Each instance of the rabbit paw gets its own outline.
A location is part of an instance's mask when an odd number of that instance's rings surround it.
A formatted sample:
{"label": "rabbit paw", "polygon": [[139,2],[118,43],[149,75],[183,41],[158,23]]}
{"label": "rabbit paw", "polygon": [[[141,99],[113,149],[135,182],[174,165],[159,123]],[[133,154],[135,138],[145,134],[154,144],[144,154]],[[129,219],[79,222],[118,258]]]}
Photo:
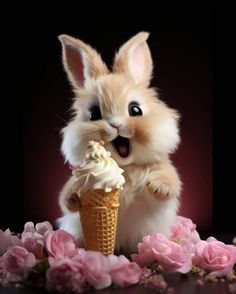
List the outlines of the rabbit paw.
{"label": "rabbit paw", "polygon": [[172,179],[171,179],[166,176],[164,176],[157,172],[154,172],[149,175],[146,186],[147,186],[148,191],[156,197],[156,198],[161,199],[168,199],[166,198],[177,196],[179,192],[178,185],[178,184],[174,182],[176,180]]}
{"label": "rabbit paw", "polygon": [[68,209],[72,212],[76,212],[79,211],[80,205],[80,200],[77,193],[71,193],[66,202],[66,205]]}

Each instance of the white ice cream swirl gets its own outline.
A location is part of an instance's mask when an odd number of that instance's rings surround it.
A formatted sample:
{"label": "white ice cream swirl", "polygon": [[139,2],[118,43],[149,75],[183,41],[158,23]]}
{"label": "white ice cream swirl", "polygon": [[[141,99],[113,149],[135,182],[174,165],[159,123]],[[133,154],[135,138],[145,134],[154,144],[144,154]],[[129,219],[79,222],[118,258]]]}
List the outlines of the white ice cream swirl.
{"label": "white ice cream swirl", "polygon": [[99,143],[92,141],[90,141],[87,147],[86,155],[83,164],[74,171],[74,175],[76,179],[76,187],[78,187],[78,192],[85,192],[89,190],[101,189],[105,191],[105,192],[109,192],[117,188],[122,188],[125,182],[125,180],[122,174],[124,172],[110,156],[110,152],[106,151],[104,147]]}

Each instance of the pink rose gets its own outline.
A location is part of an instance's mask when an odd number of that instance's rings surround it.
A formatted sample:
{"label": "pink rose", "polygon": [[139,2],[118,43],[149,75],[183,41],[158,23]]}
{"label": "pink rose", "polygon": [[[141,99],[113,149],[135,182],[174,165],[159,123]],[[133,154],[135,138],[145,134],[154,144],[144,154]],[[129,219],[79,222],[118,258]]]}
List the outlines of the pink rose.
{"label": "pink rose", "polygon": [[21,246],[21,242],[19,238],[11,232],[10,231],[8,228],[7,230],[3,232],[4,231],[0,230],[0,256],[1,256],[7,251],[8,247],[15,245]]}
{"label": "pink rose", "polygon": [[193,263],[199,266],[207,272],[209,272],[211,276],[221,277],[225,276],[231,271],[233,267],[236,262],[236,247],[232,245],[227,245],[219,241],[212,237],[210,237],[205,241],[200,241],[196,246],[196,250],[195,255],[193,258]]}
{"label": "pink rose", "polygon": [[65,257],[73,257],[77,253],[76,244],[75,238],[70,234],[65,231],[61,230],[57,230],[54,232],[48,232],[45,237],[45,246],[49,256],[49,261],[50,265],[56,259],[61,259]]}
{"label": "pink rose", "polygon": [[30,221],[28,222],[26,222],[24,226],[24,229],[22,233],[23,234],[27,232],[29,232],[34,233],[35,231],[34,223]]}
{"label": "pink rose", "polygon": [[180,244],[186,250],[189,255],[193,256],[195,252],[195,248],[197,243],[201,240],[199,235],[197,231],[196,230],[196,226],[192,221],[192,220],[181,216],[177,216],[176,218],[176,222],[172,225],[171,231],[171,235],[170,239]]}
{"label": "pink rose", "polygon": [[42,259],[45,257],[44,250],[44,243],[43,236],[40,234],[36,232],[33,222],[27,222],[24,226],[24,230],[21,235],[21,238],[23,246],[30,252],[34,254],[38,259]]}
{"label": "pink rose", "polygon": [[44,248],[44,241],[43,237],[39,234],[33,231],[33,232],[28,231],[24,231],[21,235],[22,244],[27,250],[35,255],[37,259],[42,259],[45,257]]}
{"label": "pink rose", "polygon": [[7,274],[7,273],[3,268],[3,256],[0,256],[0,285],[4,285],[8,283]]}
{"label": "pink rose", "polygon": [[125,287],[138,283],[143,272],[141,268],[136,263],[132,262],[129,261],[126,257],[122,255],[118,257],[113,255],[114,256],[108,256],[108,260],[110,257],[110,260],[113,259],[111,263],[112,267],[110,273],[112,280],[112,282],[116,285],[120,287]]}
{"label": "pink rose", "polygon": [[111,282],[111,277],[109,273],[111,268],[110,263],[107,257],[102,254],[103,253],[92,251],[86,251],[83,257],[83,262],[82,260],[84,271],[85,277],[87,282],[93,286],[96,290],[102,289],[110,286],[112,281]]}
{"label": "pink rose", "polygon": [[52,227],[50,223],[48,222],[39,223],[34,226],[33,222],[27,222],[24,227],[24,230],[21,235],[22,244],[27,250],[35,255],[37,259],[42,259],[45,257],[44,246],[44,236],[47,232],[51,232],[52,231]]}
{"label": "pink rose", "polygon": [[35,265],[36,261],[36,259],[34,255],[26,250],[25,248],[18,246],[13,246],[8,249],[8,250],[3,256],[2,263],[3,271],[4,269],[7,273],[7,278],[11,281],[19,281],[24,280],[27,276],[31,268]]}
{"label": "pink rose", "polygon": [[43,222],[37,223],[35,226],[36,232],[41,235],[43,236],[48,232],[53,231],[53,228],[51,224],[49,223],[51,222],[45,221]]}
{"label": "pink rose", "polygon": [[138,249],[139,253],[131,255],[132,259],[136,262],[141,266],[147,266],[154,262],[156,262],[163,267],[164,270],[177,272],[186,273],[190,271],[192,267],[192,263],[191,258],[187,253],[184,248],[183,248],[178,244],[165,238],[165,236],[161,234],[156,234],[151,236],[145,236],[143,239],[143,243],[138,243]]}
{"label": "pink rose", "polygon": [[27,222],[24,226],[24,231],[22,232],[22,236],[27,233],[32,233],[32,234],[36,233],[41,236],[44,237],[44,235],[48,232],[53,231],[52,225],[47,221],[39,223],[37,223],[34,227],[34,223],[32,222]]}
{"label": "pink rose", "polygon": [[177,216],[176,219],[175,223],[172,225],[171,230],[171,237],[174,238],[181,236],[187,237],[196,231],[196,224],[193,223],[191,219],[180,216]]}
{"label": "pink rose", "polygon": [[3,271],[3,258],[4,257],[0,256],[0,273],[1,271],[2,269]]}
{"label": "pink rose", "polygon": [[23,245],[27,250],[35,255],[37,259],[42,259],[45,257],[46,257],[44,250],[44,241],[41,235],[37,235],[37,233],[34,233],[32,236],[32,233],[25,233],[24,237],[22,240]]}
{"label": "pink rose", "polygon": [[76,260],[65,257],[61,259],[56,260],[53,264],[48,270],[46,274],[46,286],[49,290],[53,290],[62,293],[82,293],[85,286],[85,280],[83,268],[81,263]]}

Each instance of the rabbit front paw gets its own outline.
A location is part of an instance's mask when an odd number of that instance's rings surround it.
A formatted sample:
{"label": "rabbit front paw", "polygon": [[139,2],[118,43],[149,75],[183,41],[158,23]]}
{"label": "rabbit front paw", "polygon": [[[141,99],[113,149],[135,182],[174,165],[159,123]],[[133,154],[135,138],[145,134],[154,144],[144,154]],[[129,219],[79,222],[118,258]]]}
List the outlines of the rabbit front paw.
{"label": "rabbit front paw", "polygon": [[80,205],[80,200],[77,193],[71,193],[66,201],[66,207],[70,210],[68,211],[75,212],[79,211]]}
{"label": "rabbit front paw", "polygon": [[149,175],[146,186],[147,186],[148,191],[157,198],[160,199],[166,199],[170,197],[174,197],[179,195],[179,190],[178,183],[174,181],[176,180],[160,174],[159,172],[154,172]]}

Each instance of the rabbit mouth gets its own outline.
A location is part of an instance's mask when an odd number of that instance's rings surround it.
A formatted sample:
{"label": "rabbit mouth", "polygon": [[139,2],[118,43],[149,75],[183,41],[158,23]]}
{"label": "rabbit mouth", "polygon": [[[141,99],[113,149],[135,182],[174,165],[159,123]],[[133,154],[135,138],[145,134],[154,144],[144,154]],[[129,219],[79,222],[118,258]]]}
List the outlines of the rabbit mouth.
{"label": "rabbit mouth", "polygon": [[112,141],[112,143],[119,155],[123,158],[127,158],[129,156],[130,150],[130,146],[129,139],[124,137],[118,136],[117,138]]}

